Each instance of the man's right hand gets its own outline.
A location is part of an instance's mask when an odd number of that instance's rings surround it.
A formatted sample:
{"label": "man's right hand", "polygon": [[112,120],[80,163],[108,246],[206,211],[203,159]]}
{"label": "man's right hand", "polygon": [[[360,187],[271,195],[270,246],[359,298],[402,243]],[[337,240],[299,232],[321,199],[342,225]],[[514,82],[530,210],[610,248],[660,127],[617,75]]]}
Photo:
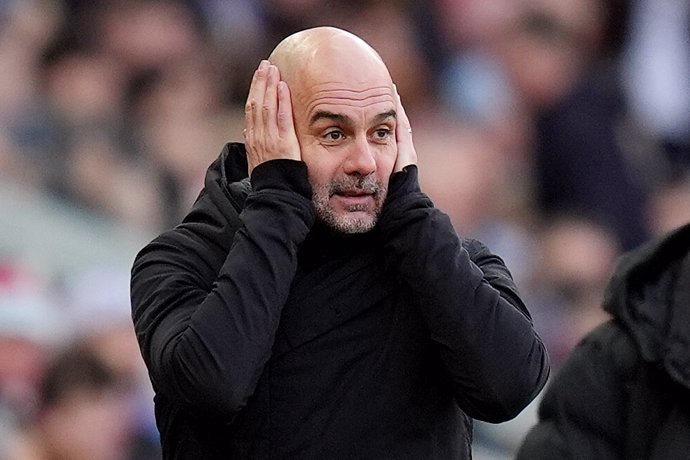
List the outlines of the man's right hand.
{"label": "man's right hand", "polygon": [[295,131],[294,126],[289,88],[285,82],[280,80],[279,68],[264,59],[255,72],[252,81],[245,109],[245,125],[244,136],[246,147],[250,174],[255,167],[264,162],[276,159],[286,159],[301,160],[300,148]]}

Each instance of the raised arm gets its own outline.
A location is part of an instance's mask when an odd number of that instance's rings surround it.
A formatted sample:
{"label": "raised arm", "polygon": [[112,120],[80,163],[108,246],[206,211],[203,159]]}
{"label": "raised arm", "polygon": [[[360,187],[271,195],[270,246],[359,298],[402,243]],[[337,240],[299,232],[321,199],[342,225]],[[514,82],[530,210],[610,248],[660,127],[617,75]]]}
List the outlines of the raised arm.
{"label": "raised arm", "polygon": [[[500,422],[514,417],[536,396],[546,382],[549,371],[548,357],[544,345],[533,328],[531,318],[503,261],[478,242],[464,240],[458,237],[447,215],[434,207],[430,199],[419,189],[416,166],[407,160],[407,166],[391,178],[389,196],[379,223],[386,239],[388,252],[417,301],[453,383],[457,399],[462,409],[473,417],[492,422]],[[410,132],[398,130],[399,149],[413,149]],[[399,126],[410,126],[403,109],[398,109]]]}
{"label": "raised arm", "polygon": [[[132,270],[132,303],[134,323],[141,349],[155,387],[160,395],[187,405],[190,409],[218,413],[229,418],[242,408],[252,393],[270,353],[279,320],[297,265],[297,249],[306,236],[314,219],[305,163],[287,158],[286,152],[294,152],[293,137],[278,125],[279,113],[291,113],[277,105],[279,91],[284,102],[290,103],[287,88],[278,89],[278,75],[264,61],[254,76],[247,116],[249,151],[248,162],[235,157],[245,152],[237,144],[209,169],[205,189],[182,224],[157,238],[138,254]],[[233,165],[241,164],[246,175],[247,164],[251,164],[251,190],[246,182],[229,185],[228,176]]]}

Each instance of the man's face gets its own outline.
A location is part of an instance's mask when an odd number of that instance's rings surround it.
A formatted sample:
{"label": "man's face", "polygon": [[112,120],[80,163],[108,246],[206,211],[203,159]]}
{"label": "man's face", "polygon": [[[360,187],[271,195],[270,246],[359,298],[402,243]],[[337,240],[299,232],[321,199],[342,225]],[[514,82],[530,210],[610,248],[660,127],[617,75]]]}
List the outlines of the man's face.
{"label": "man's face", "polygon": [[396,160],[397,148],[395,136],[396,120],[396,107],[392,84],[386,74],[378,78],[374,75],[364,83],[348,80],[347,72],[335,78],[312,78],[309,85],[302,85],[293,101],[293,112],[303,160],[307,165],[313,192],[313,199],[318,218],[329,226],[343,233],[361,233],[369,231],[375,226],[387,194],[387,185]]}

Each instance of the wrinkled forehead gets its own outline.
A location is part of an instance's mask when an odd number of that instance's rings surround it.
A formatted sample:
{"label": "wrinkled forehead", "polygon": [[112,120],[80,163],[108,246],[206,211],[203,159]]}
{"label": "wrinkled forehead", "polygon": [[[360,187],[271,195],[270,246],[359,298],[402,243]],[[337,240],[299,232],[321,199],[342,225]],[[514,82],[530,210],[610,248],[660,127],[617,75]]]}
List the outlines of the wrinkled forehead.
{"label": "wrinkled forehead", "polygon": [[293,109],[296,117],[306,116],[316,108],[321,105],[347,106],[363,108],[370,106],[383,104],[395,106],[395,95],[392,81],[386,68],[381,61],[374,59],[359,59],[354,55],[345,55],[340,58],[329,56],[306,65],[301,68],[291,86],[291,90],[293,94]]}
{"label": "wrinkled forehead", "polygon": [[298,101],[294,108],[296,116],[310,118],[315,112],[326,110],[336,113],[351,110],[370,110],[384,112],[395,111],[395,102],[392,89],[389,85],[377,86],[368,86],[360,88],[353,88],[338,84],[324,84],[316,87],[302,100]]}

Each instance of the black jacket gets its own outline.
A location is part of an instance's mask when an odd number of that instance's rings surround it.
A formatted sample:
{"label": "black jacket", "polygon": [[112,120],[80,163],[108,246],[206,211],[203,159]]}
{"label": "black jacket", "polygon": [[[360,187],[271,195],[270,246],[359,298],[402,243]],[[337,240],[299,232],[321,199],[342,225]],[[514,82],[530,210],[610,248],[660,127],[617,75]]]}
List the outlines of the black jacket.
{"label": "black jacket", "polygon": [[133,318],[140,346],[155,390],[156,415],[166,458],[193,459],[263,458],[326,459],[457,459],[470,458],[471,422],[468,416],[494,422],[511,419],[537,395],[548,377],[548,358],[505,265],[479,243],[458,239],[448,218],[419,191],[415,166],[394,175],[377,229],[363,235],[339,236],[316,224],[305,163],[278,159],[256,167],[249,183],[243,145],[230,144],[208,171],[204,190],[181,225],[155,239],[138,254],[132,272]]}
{"label": "black jacket", "polygon": [[518,454],[519,460],[560,459],[690,459],[690,224],[621,257],[607,291],[603,306],[614,318],[593,331],[579,344],[549,385],[539,408],[540,421],[527,435]]}

